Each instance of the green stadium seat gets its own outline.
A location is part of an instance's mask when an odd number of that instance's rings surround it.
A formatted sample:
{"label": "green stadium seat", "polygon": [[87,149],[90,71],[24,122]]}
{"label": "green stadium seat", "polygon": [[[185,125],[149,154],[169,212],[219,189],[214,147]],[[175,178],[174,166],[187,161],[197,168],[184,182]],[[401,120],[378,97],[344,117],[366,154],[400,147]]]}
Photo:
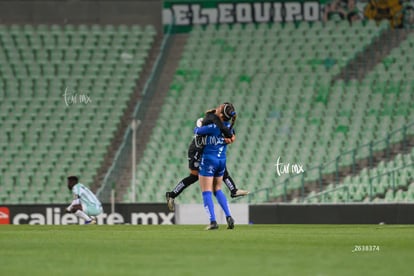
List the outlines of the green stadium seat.
{"label": "green stadium seat", "polygon": [[[361,82],[355,81],[347,82],[332,79],[350,61],[386,29],[386,25],[377,26],[371,22],[350,27],[346,21],[294,25],[294,23],[278,24],[247,24],[195,27],[190,34],[172,83],[152,135],[137,170],[152,187],[156,185],[149,175],[154,168],[148,165],[153,163],[157,156],[175,156],[156,167],[175,172],[178,177],[174,182],[188,174],[185,162],[186,148],[191,139],[194,122],[204,109],[210,108],[225,100],[233,102],[240,111],[239,121],[236,125],[238,141],[229,147],[229,166],[233,175],[240,178],[239,186],[252,191],[271,186],[275,177],[278,182],[283,180],[276,177],[273,165],[278,157],[296,159],[311,167],[334,160],[342,153],[368,143],[374,139],[383,138],[392,130],[400,127],[414,119],[412,109],[403,104],[413,102],[412,84],[396,85],[403,81],[396,74],[402,71],[399,66],[407,61],[409,54],[393,51],[385,63],[381,63]],[[368,200],[369,193],[367,172],[359,177],[352,178],[353,184],[361,184],[359,189],[352,190],[351,199],[358,201]],[[185,192],[180,202],[201,202],[196,188]],[[154,196],[150,192],[143,194],[139,201],[165,201],[161,192]],[[384,195],[389,183],[380,182],[374,189],[375,195]],[[271,164],[260,168],[260,173],[249,171],[248,163]],[[261,148],[261,140],[270,141],[270,151],[252,150],[247,148]],[[349,153],[341,159],[341,166],[350,166],[354,159]],[[189,105],[193,106],[189,114],[172,116],[177,108],[184,110]],[[357,152],[357,159],[367,158],[370,149],[366,147]],[[305,181],[315,181],[319,176],[315,169],[307,174]],[[289,183],[289,189],[301,188],[301,181],[296,178]],[[345,200],[346,194],[339,192],[332,197],[337,203]],[[324,167],[323,174],[335,172],[335,162]],[[256,198],[252,196],[252,201],[260,202],[267,199],[261,194]],[[378,144],[374,150],[384,150],[384,145]],[[399,142],[402,137],[394,136],[392,142]],[[261,133],[260,137],[249,136],[248,133]],[[412,43],[412,34],[406,40]],[[280,194],[280,190],[274,189],[274,193]],[[184,125],[188,131],[180,130]],[[134,39],[127,42],[134,45]],[[173,144],[164,141],[178,141]],[[402,48],[406,47],[403,41]]]}
{"label": "green stadium seat", "polygon": [[[0,191],[9,196],[0,198],[3,204],[30,203],[64,203],[71,198],[64,186],[66,174],[70,171],[85,177],[80,180],[90,185],[104,157],[128,101],[145,63],[147,52],[153,43],[156,32],[152,26],[72,25],[20,25],[15,24],[8,26],[0,25],[0,63],[5,66],[0,66],[0,126],[6,135],[0,135],[1,174],[0,181]],[[67,86],[78,92],[85,91],[89,93],[93,100],[92,104],[85,106],[74,105],[67,108],[62,97]],[[134,62],[129,64],[119,62],[119,52],[124,51],[137,52],[141,53],[134,56]],[[106,83],[110,78],[116,84],[106,91]],[[122,33],[122,39],[111,45],[117,33]],[[61,183],[64,189],[56,187],[50,188],[50,183]],[[75,127],[78,135],[67,136]],[[94,125],[104,127],[98,134]],[[38,194],[44,187],[48,187],[44,194]],[[107,47],[98,47],[101,40]],[[105,52],[116,53],[107,56]],[[78,154],[82,148],[85,154]],[[123,42],[130,41],[130,46]],[[101,108],[105,105],[112,108]],[[87,124],[93,120],[95,124]],[[130,47],[135,46],[137,50]]]}

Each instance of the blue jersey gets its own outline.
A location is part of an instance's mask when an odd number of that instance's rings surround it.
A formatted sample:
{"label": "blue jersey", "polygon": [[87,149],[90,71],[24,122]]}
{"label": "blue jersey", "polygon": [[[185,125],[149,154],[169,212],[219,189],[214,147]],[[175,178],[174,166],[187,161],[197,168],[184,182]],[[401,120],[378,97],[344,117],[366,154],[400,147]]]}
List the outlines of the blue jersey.
{"label": "blue jersey", "polygon": [[[204,138],[204,142],[203,155],[208,155],[215,158],[220,159],[226,159],[226,151],[227,145],[224,140],[224,137],[220,129],[214,124],[210,124],[205,126],[195,128],[193,132],[197,135],[201,135],[205,136]],[[230,127],[230,122],[224,122],[225,127]]]}

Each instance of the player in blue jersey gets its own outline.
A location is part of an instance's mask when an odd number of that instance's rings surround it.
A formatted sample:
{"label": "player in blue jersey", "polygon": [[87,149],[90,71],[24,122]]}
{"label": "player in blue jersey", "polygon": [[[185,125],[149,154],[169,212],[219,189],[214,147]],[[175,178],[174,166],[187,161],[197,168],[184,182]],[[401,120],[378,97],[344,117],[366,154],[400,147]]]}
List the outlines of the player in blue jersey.
{"label": "player in blue jersey", "polygon": [[[188,150],[188,165],[190,172],[189,176],[182,179],[175,187],[172,191],[166,192],[167,205],[170,211],[175,211],[174,199],[178,196],[189,186],[198,181],[199,178],[198,173],[200,161],[204,146],[204,137],[200,135],[195,135],[190,144]],[[234,143],[235,137],[227,127],[225,126],[216,113],[217,108],[207,111],[204,118],[197,119],[197,126],[207,125],[213,123],[217,125],[223,133],[226,143]],[[232,198],[234,198],[247,195],[249,192],[238,188],[226,168],[224,173],[223,180],[230,192]]]}
{"label": "player in blue jersey", "polygon": [[102,213],[102,205],[93,192],[85,186],[79,182],[78,177],[74,176],[68,176],[67,181],[68,189],[74,194],[74,199],[70,205],[66,208],[66,212],[73,213],[77,216],[85,220],[85,224],[96,224],[96,216]]}
{"label": "player in blue jersey", "polygon": [[[194,134],[205,136],[205,144],[202,155],[199,171],[199,179],[202,192],[204,207],[209,216],[210,224],[206,229],[209,230],[214,230],[219,228],[216,220],[212,195],[214,194],[219,204],[223,210],[226,216],[226,220],[228,225],[228,229],[234,229],[234,220],[231,215],[226,196],[221,190],[222,180],[226,166],[226,153],[227,145],[221,129],[215,124],[210,124],[205,126],[197,127],[194,130]],[[224,103],[217,108],[216,112],[219,116],[220,120],[223,121],[225,126],[230,127],[231,131],[236,118],[236,113],[234,107],[231,103]],[[229,120],[232,120],[232,124],[230,124]]]}

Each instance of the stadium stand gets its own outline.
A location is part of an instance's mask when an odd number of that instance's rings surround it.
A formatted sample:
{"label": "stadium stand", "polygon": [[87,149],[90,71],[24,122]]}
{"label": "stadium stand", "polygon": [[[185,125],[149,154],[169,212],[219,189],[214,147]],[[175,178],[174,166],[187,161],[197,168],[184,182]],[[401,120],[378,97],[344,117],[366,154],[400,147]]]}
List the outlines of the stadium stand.
{"label": "stadium stand", "polygon": [[[367,142],[375,138],[384,137],[393,130],[414,121],[412,105],[414,101],[412,72],[414,67],[414,63],[411,57],[411,50],[414,45],[414,35],[410,34],[401,44],[399,48],[394,48],[388,56],[367,75],[363,83],[359,85],[364,96],[370,91],[370,83],[372,87],[372,98],[365,106],[366,110],[362,126],[370,126],[366,132],[355,132],[359,136],[366,137]],[[413,151],[411,154],[399,155],[392,161],[386,163],[380,162],[376,168],[363,170],[360,175],[345,177],[341,186],[331,193],[325,193],[332,190],[334,185],[330,183],[324,192],[325,196],[316,196],[315,192],[311,193],[305,202],[342,202],[347,200],[354,201],[364,200],[377,202],[408,201],[412,199],[411,189],[407,189],[413,180],[411,172],[413,168]],[[390,142],[397,143],[401,137],[396,135]],[[376,146],[376,150],[381,150],[385,143],[380,147]],[[396,172],[389,173],[390,167]],[[395,189],[399,190],[394,198]],[[374,198],[369,197],[371,191]],[[397,186],[392,188],[392,183]]]}
{"label": "stadium stand", "polygon": [[56,203],[67,202],[71,196],[67,190],[65,177],[69,174],[80,175],[81,181],[86,184],[91,184],[116,130],[130,95],[133,91],[154,39],[156,32],[153,26],[127,25],[0,25],[0,130],[0,202],[9,204],[28,203]]}
{"label": "stadium stand", "polygon": [[[239,187],[253,191],[262,191],[255,194],[253,201],[262,202],[286,193],[283,183],[290,175],[277,176],[275,166],[278,156],[283,163],[302,164],[307,169],[333,160],[344,152],[378,139],[414,120],[412,105],[414,100],[412,75],[414,64],[410,54],[414,44],[414,38],[412,34],[370,71],[362,81],[345,81],[338,78],[352,60],[370,46],[389,28],[387,24],[377,25],[371,21],[355,23],[352,27],[345,21],[320,23],[247,24],[195,26],[190,34],[178,67],[150,139],[137,167],[137,190],[139,202],[163,202],[165,195],[160,190],[159,178],[166,191],[188,173],[186,153],[196,119],[203,115],[203,111],[225,101],[232,101],[240,111],[236,129],[238,136],[237,142],[229,147],[228,168]],[[154,27],[99,25],[0,25],[0,99],[0,127],[5,135],[0,136],[0,201],[7,203],[66,202],[69,196],[64,185],[64,178],[72,172],[80,174],[83,182],[91,183],[102,161],[141,72],[155,35]],[[66,106],[64,92],[77,94],[77,101],[85,93],[92,101],[87,106],[79,103]],[[373,168],[361,171],[362,176],[345,176],[343,185],[351,183],[356,186],[360,180],[379,172]],[[193,187],[180,196],[180,202],[200,202],[199,188]],[[367,182],[350,195],[350,200],[368,200]],[[288,190],[300,189],[302,181],[298,176],[289,181]],[[409,198],[409,183],[403,183],[397,198]],[[375,201],[390,200],[390,191],[376,194]],[[314,170],[306,175],[307,181],[316,180],[320,175]],[[352,158],[342,158],[340,166],[348,166],[353,162]],[[357,159],[367,158],[369,150],[357,152]],[[374,151],[384,150],[385,143],[375,145]],[[402,137],[393,136],[391,143],[398,143]],[[336,170],[333,166],[323,171],[329,174]],[[331,200],[342,200],[346,196],[342,194]],[[408,171],[399,173],[409,179]],[[389,189],[388,181],[380,190]],[[124,201],[130,201],[126,192]]]}
{"label": "stadium stand", "polygon": [[[414,160],[414,148],[411,153],[405,154],[399,154],[392,160],[387,162],[382,161],[375,167],[371,169],[364,169],[357,175],[345,177],[340,185],[329,184],[323,193],[318,194],[312,191],[304,201],[306,203],[329,203],[352,202],[358,202],[362,201],[369,202],[399,202],[414,201],[414,195],[413,186],[414,180],[413,176]],[[297,198],[294,202],[298,202]]]}
{"label": "stadium stand", "polygon": [[[342,152],[384,136],[388,132],[414,120],[414,115],[410,105],[413,101],[412,83],[403,81],[399,78],[386,79],[376,76],[362,82],[333,80],[357,54],[369,45],[388,28],[387,24],[376,25],[372,22],[360,22],[351,26],[345,21],[340,22],[284,24],[209,25],[205,27],[194,27],[190,35],[174,79],[149,143],[137,168],[137,179],[144,179],[146,183],[137,186],[140,202],[163,201],[164,194],[159,192],[160,186],[159,179],[163,179],[162,185],[166,190],[189,172],[186,163],[186,151],[191,138],[195,120],[202,115],[203,111],[225,101],[232,101],[240,112],[236,130],[238,134],[237,142],[229,147],[228,168],[238,185],[244,189],[258,190],[273,186],[273,197],[284,193],[282,183],[289,175],[276,176],[275,162],[280,155],[283,162],[300,163],[309,168],[334,159]],[[199,189],[192,187],[179,198],[180,202],[200,202]],[[390,54],[391,60],[387,59],[383,61],[393,73],[397,71],[398,66]],[[288,189],[300,188],[300,178],[290,183]],[[263,194],[253,200],[263,202],[268,197]],[[357,158],[365,158],[368,153],[362,151]],[[310,179],[316,179],[319,174],[306,176]],[[346,160],[343,165],[349,164],[353,160]]]}

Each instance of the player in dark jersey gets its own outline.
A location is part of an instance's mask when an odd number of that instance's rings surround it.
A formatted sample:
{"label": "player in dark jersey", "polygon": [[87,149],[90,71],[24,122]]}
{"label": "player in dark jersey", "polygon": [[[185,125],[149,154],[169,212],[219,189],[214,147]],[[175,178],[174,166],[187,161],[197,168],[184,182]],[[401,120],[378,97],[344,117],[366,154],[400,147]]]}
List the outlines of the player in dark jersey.
{"label": "player in dark jersey", "polygon": [[[174,203],[174,199],[185,189],[192,184],[198,181],[199,177],[198,178],[199,167],[204,146],[203,140],[203,136],[195,135],[190,144],[188,150],[188,165],[190,170],[190,174],[179,182],[172,191],[166,193],[167,205],[170,211],[174,211],[175,208]],[[206,112],[205,117],[197,121],[197,126],[212,124],[216,124],[222,132],[225,138],[226,143],[233,143],[235,138],[228,127],[227,128],[216,114],[216,109],[213,109]],[[231,193],[231,197],[233,198],[247,195],[250,192],[238,188],[229,174],[227,168],[226,168],[224,173],[223,180]]]}

